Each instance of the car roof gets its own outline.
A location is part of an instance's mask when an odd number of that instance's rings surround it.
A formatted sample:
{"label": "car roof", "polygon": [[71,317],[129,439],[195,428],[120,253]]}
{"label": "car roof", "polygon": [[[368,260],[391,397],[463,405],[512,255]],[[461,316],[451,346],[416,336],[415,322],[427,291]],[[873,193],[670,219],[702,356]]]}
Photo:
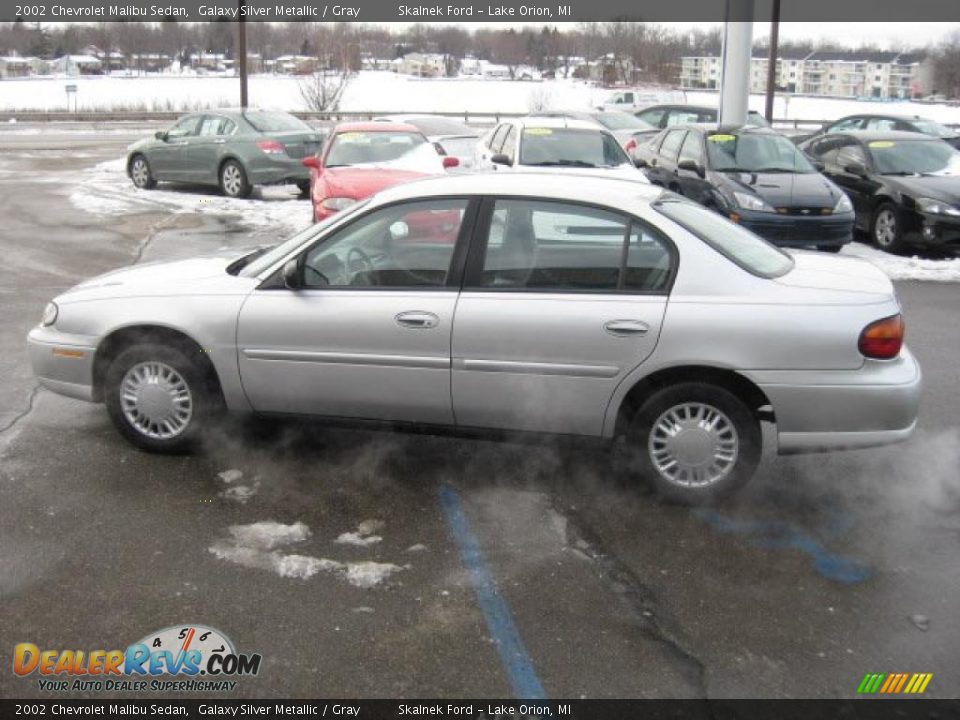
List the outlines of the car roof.
{"label": "car roof", "polygon": [[516,119],[515,122],[521,127],[563,128],[606,131],[593,120],[584,120],[563,116],[530,115],[525,117]]}
{"label": "car roof", "polygon": [[410,124],[406,123],[382,121],[368,121],[366,122],[345,122],[337,124],[332,131],[333,133],[352,132],[407,132],[420,134],[420,130],[416,127]]}
{"label": "car roof", "polygon": [[[573,170],[560,174],[553,174],[517,171],[509,173],[483,172],[460,175],[432,176],[388,188],[377,195],[382,203],[421,197],[472,195],[514,196],[562,200],[627,208],[638,202],[651,203],[667,192],[661,187],[646,183],[605,176],[585,170]],[[583,180],[573,184],[571,176],[577,176]]]}
{"label": "car roof", "polygon": [[834,136],[847,136],[855,138],[862,141],[885,140],[908,140],[943,141],[938,138],[917,132],[901,131],[850,130],[819,136],[815,139],[828,138]]}
{"label": "car roof", "polygon": [[842,117],[835,121],[834,123],[853,118],[885,118],[905,121],[924,120],[927,119],[918,115],[878,112],[861,112]]}

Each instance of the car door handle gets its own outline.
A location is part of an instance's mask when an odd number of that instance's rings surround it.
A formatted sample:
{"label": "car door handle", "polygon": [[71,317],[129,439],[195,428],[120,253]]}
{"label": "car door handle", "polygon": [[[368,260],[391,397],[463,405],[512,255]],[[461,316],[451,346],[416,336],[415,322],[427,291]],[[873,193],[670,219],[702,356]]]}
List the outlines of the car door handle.
{"label": "car door handle", "polygon": [[225,144],[227,140],[223,139],[217,139],[213,141],[215,145],[216,144]]}
{"label": "car door handle", "polygon": [[424,311],[407,311],[394,316],[396,321],[402,327],[417,329],[430,329],[435,327],[439,324],[439,320],[438,316],[432,313]]}
{"label": "car door handle", "polygon": [[642,321],[636,320],[612,320],[605,323],[603,327],[605,331],[612,335],[621,337],[646,335],[650,328],[648,324]]}

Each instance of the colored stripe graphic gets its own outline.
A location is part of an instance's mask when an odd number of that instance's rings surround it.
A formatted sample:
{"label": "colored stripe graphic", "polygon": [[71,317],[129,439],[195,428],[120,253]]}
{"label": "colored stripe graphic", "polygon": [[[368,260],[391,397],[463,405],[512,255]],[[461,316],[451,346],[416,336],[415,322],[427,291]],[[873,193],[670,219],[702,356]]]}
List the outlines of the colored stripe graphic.
{"label": "colored stripe graphic", "polygon": [[495,580],[487,567],[477,541],[471,529],[457,491],[449,486],[443,486],[440,491],[441,505],[452,534],[457,544],[462,564],[468,573],[486,622],[515,695],[518,699],[543,700],[547,697],[514,622],[509,607],[498,591]]}
{"label": "colored stripe graphic", "polygon": [[933,677],[933,673],[866,673],[857,688],[857,694],[922,694]]}

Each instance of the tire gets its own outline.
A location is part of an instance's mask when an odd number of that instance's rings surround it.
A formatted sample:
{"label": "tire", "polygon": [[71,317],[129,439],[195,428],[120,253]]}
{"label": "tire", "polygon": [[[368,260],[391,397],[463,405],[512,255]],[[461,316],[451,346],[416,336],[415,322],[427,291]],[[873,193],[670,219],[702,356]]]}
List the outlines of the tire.
{"label": "tire", "polygon": [[889,253],[896,254],[902,251],[905,247],[899,214],[893,203],[885,202],[875,210],[871,224],[871,239],[877,247]]}
{"label": "tire", "polygon": [[133,183],[138,189],[153,189],[157,183],[153,175],[148,161],[142,154],[138,154],[131,159],[130,168],[130,176]]}
{"label": "tire", "polygon": [[[635,468],[663,499],[685,505],[707,505],[715,503],[745,485],[753,476],[759,463],[762,449],[762,437],[759,423],[747,405],[726,389],[708,383],[684,382],[654,392],[633,415],[628,432],[628,442],[632,446]],[[681,432],[672,435],[666,431],[672,425],[683,425]],[[686,440],[679,447],[674,443],[681,437]],[[713,429],[705,429],[704,424],[711,424]]]}
{"label": "tire", "polygon": [[247,198],[253,189],[249,182],[244,168],[241,163],[235,160],[228,160],[220,167],[219,178],[219,183],[221,191],[225,196],[233,198]]}
{"label": "tire", "polygon": [[821,252],[832,253],[836,254],[840,252],[843,246],[841,245],[818,245],[817,250]]}
{"label": "tire", "polygon": [[297,186],[300,192],[300,198],[310,198],[311,185],[309,180],[306,181],[300,181],[296,183]]}
{"label": "tire", "polygon": [[177,347],[150,343],[132,345],[119,353],[107,369],[104,386],[104,400],[111,419],[118,431],[132,444],[150,453],[179,454],[191,449],[202,427],[218,407],[217,396],[210,391],[202,367]]}

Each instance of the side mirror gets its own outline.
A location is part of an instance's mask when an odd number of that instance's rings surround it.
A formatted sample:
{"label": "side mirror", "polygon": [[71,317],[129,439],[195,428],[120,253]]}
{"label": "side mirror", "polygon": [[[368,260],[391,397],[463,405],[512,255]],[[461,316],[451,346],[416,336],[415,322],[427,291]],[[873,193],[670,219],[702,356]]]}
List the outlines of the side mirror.
{"label": "side mirror", "polygon": [[678,169],[696,173],[699,177],[703,178],[705,174],[704,169],[699,164],[692,160],[683,160],[678,163]]}
{"label": "side mirror", "polygon": [[490,159],[492,163],[500,165],[511,166],[512,162],[509,157],[505,154],[500,153],[492,156]]}
{"label": "side mirror", "polygon": [[283,266],[282,275],[285,287],[289,289],[300,289],[303,285],[301,272],[298,259],[291,259]]}
{"label": "side mirror", "polygon": [[154,137],[157,139],[166,142],[168,138],[168,133],[165,131],[156,131]]}
{"label": "side mirror", "polygon": [[409,236],[409,227],[407,223],[402,221],[396,221],[389,226],[389,233],[392,241],[397,241],[405,239]]}
{"label": "side mirror", "polygon": [[850,174],[862,177],[866,177],[866,168],[860,163],[852,163],[844,166],[844,171]]}
{"label": "side mirror", "polygon": [[301,160],[301,164],[306,167],[320,171],[321,167],[320,161],[318,157],[314,155],[305,157]]}
{"label": "side mirror", "polygon": [[648,167],[648,163],[644,159],[640,158],[635,158],[634,163],[637,168],[642,169]]}
{"label": "side mirror", "polygon": [[453,156],[444,156],[442,162],[444,168],[449,168],[458,167],[460,163],[458,158]]}

